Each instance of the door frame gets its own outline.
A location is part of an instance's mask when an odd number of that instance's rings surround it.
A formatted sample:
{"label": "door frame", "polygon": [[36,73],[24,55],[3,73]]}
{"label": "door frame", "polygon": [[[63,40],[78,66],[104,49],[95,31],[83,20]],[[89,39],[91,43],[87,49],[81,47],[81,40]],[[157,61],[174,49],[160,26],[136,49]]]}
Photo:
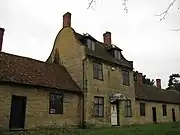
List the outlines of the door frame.
{"label": "door frame", "polygon": [[156,107],[152,107],[152,111],[153,123],[157,124],[157,116]]}
{"label": "door frame", "polygon": [[[9,125],[9,129],[12,130],[19,130],[24,129],[25,125],[26,110],[27,98],[26,96],[12,95],[11,98],[11,107],[10,112]],[[18,99],[19,99],[20,99],[20,102],[24,102],[21,104],[23,104],[22,111],[23,111],[22,122],[22,127],[17,128],[13,128],[12,125],[13,118],[14,120],[12,113],[13,115],[14,108],[13,104],[14,102],[13,101]]]}
{"label": "door frame", "polygon": [[176,117],[175,110],[176,109],[172,108],[172,118],[173,122],[176,122]]}

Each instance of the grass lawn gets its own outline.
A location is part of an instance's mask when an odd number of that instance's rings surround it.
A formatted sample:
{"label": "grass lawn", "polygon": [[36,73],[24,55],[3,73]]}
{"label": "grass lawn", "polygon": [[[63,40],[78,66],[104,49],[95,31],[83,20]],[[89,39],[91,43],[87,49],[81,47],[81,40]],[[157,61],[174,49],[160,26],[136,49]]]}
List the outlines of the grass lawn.
{"label": "grass lawn", "polygon": [[78,130],[62,129],[43,129],[35,131],[18,132],[12,132],[0,133],[0,135],[180,135],[180,123],[169,123],[167,124],[157,124],[141,125],[126,127],[122,127],[96,128],[88,129],[84,130],[76,129]]}

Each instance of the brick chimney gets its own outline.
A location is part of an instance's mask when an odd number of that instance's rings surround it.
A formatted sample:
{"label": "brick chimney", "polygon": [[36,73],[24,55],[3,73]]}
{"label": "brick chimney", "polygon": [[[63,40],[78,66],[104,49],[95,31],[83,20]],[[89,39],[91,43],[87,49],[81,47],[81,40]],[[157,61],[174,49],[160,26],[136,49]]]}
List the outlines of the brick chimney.
{"label": "brick chimney", "polygon": [[105,31],[107,32],[103,34],[104,43],[108,45],[111,45],[111,32]]}
{"label": "brick chimney", "polygon": [[0,52],[2,50],[3,38],[4,33],[5,29],[0,27]]}
{"label": "brick chimney", "polygon": [[68,12],[64,14],[63,17],[63,27],[71,27],[71,14],[72,13]]}
{"label": "brick chimney", "polygon": [[161,89],[161,79],[156,79],[156,87],[160,89]]}
{"label": "brick chimney", "polygon": [[137,75],[137,83],[141,85],[143,84],[142,75],[143,74],[138,72]]}

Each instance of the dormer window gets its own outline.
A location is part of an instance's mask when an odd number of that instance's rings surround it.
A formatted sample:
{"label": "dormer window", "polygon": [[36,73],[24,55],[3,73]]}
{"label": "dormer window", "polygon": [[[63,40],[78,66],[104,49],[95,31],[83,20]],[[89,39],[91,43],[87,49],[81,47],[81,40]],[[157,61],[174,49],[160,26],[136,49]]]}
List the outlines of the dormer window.
{"label": "dormer window", "polygon": [[95,51],[95,42],[89,39],[87,39],[87,47],[91,50]]}
{"label": "dormer window", "polygon": [[118,59],[121,59],[121,52],[117,50],[114,50],[114,57]]}

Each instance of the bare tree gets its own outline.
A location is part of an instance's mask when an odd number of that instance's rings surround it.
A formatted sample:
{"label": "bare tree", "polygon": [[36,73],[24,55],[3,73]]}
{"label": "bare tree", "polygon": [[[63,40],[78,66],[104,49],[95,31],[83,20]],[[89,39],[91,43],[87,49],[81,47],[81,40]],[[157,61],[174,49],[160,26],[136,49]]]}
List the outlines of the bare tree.
{"label": "bare tree", "polygon": [[[160,16],[160,21],[166,19],[167,16],[173,6],[178,0],[174,0],[172,1],[171,1],[167,8],[164,12],[161,13],[156,15],[156,16]],[[178,5],[178,9],[179,11],[179,7]]]}
{"label": "bare tree", "polygon": [[[179,1],[180,1],[180,0],[172,0],[169,4],[166,10],[165,11],[161,13],[156,15],[156,16],[160,16],[160,21],[164,19],[166,19],[167,16],[169,12],[173,6],[173,5]],[[128,11],[127,3],[130,1],[128,0],[122,0],[123,4],[122,2],[123,7],[124,5],[124,9],[127,13]],[[97,1],[95,0],[89,0],[88,9],[91,7],[92,7],[93,2]],[[178,11],[180,8],[178,4],[178,6]]]}
{"label": "bare tree", "polygon": [[86,9],[89,9],[92,5],[93,2],[95,2],[95,0],[90,0],[89,5],[88,3],[88,8]]}
{"label": "bare tree", "polygon": [[[165,11],[159,14],[157,14],[155,15],[160,17],[160,21],[165,20],[168,14],[176,2],[176,5],[178,1],[180,4],[180,0],[172,0],[169,4]],[[125,12],[127,13],[128,12],[128,8],[127,3],[128,5],[129,0],[122,0],[123,3],[122,4],[124,7]],[[92,7],[93,2],[97,1],[95,0],[89,0],[88,9],[91,7]],[[180,31],[180,29],[174,29],[171,31]],[[179,6],[180,6],[178,3],[178,11],[180,8]]]}

